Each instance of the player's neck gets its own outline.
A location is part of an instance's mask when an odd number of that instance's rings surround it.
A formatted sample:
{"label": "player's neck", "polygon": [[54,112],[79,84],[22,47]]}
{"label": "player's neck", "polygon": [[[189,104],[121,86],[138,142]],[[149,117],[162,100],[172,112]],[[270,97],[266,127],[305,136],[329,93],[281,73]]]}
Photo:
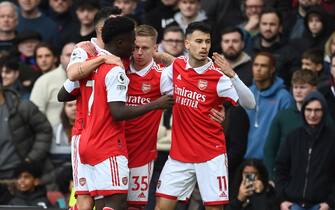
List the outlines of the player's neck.
{"label": "player's neck", "polygon": [[188,61],[191,67],[194,68],[200,67],[208,63],[209,61],[209,59],[208,58],[204,60],[200,60],[194,59],[190,57]]}
{"label": "player's neck", "polygon": [[133,62],[133,66],[136,71],[139,71],[143,69],[149,65],[151,63],[149,62],[145,64],[138,64],[135,62]]}

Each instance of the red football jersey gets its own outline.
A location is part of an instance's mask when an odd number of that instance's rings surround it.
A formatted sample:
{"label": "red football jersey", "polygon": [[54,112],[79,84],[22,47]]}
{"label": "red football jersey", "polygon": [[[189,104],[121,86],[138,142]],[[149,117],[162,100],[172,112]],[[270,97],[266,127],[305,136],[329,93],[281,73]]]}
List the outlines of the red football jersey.
{"label": "red football jersey", "polygon": [[[141,166],[155,159],[157,154],[156,155],[157,134],[162,113],[162,110],[154,110],[134,119],[126,121],[126,131],[125,133],[128,151],[128,163],[129,167],[136,167]],[[155,100],[161,96],[160,87],[161,67],[153,62],[150,65],[136,73],[133,71],[129,71],[127,75],[130,81],[128,88],[127,106],[136,106],[149,103]]]}
{"label": "red football jersey", "polygon": [[238,98],[237,94],[228,77],[224,76],[215,65],[211,61],[202,67],[196,69],[202,69],[200,73],[187,64],[187,58],[182,57],[175,60],[172,67],[173,94],[175,99],[175,104],[173,108],[172,137],[172,142],[170,155],[173,159],[185,162],[204,162],[226,152],[225,139],[222,126],[217,122],[209,118],[210,109],[214,108],[220,110],[219,105],[222,105],[225,100],[229,100],[235,105]]}
{"label": "red football jersey", "polygon": [[93,77],[93,92],[88,103],[88,115],[85,128],[82,133],[80,144],[80,155],[82,162],[86,164],[95,165],[110,157],[120,155],[127,156],[127,150],[124,132],[124,121],[117,121],[113,120],[108,102],[115,101],[122,101],[126,102],[126,93],[129,80],[125,74],[123,69],[115,65],[102,64],[94,74]]}

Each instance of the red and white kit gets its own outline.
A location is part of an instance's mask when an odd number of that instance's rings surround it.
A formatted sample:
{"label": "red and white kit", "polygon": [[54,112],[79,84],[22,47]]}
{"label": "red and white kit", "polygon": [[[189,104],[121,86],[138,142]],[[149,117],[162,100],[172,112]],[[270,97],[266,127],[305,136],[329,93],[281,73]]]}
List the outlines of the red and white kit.
{"label": "red and white kit", "polygon": [[[156,195],[173,199],[188,199],[196,181],[198,181],[199,189],[205,205],[213,205],[224,204],[228,202],[228,191],[227,187],[228,181],[226,158],[226,150],[225,139],[222,126],[216,121],[209,119],[210,109],[214,108],[220,110],[219,106],[223,104],[224,101],[228,101],[235,105],[238,99],[238,95],[229,78],[223,74],[217,66],[208,58],[209,62],[203,66],[196,68],[192,68],[189,64],[187,58],[182,56],[176,59],[173,64],[168,67],[163,71],[161,81],[161,92],[173,94],[175,101],[173,108],[172,137],[172,143],[170,153],[170,158],[167,162],[161,174]],[[193,176],[189,177],[185,170],[186,168]]]}
{"label": "red and white kit", "polygon": [[[87,115],[87,106],[88,99],[92,92],[92,81],[89,76],[88,78],[78,81],[72,81],[68,80],[64,83],[64,87],[67,92],[75,96],[77,96],[76,101],[76,118],[72,129],[71,148],[71,154],[73,173],[74,186],[76,195],[90,194],[86,180],[86,166],[81,162],[79,154],[79,145],[81,133],[84,128],[85,122],[85,118]],[[79,62],[83,62],[97,55],[100,49],[95,43],[95,39],[92,39],[91,42],[95,49],[89,49],[85,48],[86,42],[82,42],[77,44],[71,55],[70,61],[68,67],[75,63]]]}
{"label": "red and white kit", "polygon": [[[156,158],[157,154],[156,146],[157,142],[157,134],[162,114],[162,110],[154,110],[134,119],[126,121],[126,140],[127,144],[130,174],[130,179],[128,197],[128,202],[131,204],[147,204],[148,198],[149,184],[152,176],[154,159]],[[160,89],[161,67],[153,61],[147,66],[137,72],[131,64],[130,67],[130,71],[128,71],[127,75],[130,81],[128,88],[127,106],[137,106],[146,104],[158,99],[161,95]]]}
{"label": "red and white kit", "polygon": [[[93,75],[93,91],[88,104],[88,113],[87,122],[81,136],[80,145],[80,156],[83,163],[90,165],[89,170],[90,177],[88,177],[89,189],[92,196],[109,195],[120,193],[127,193],[129,172],[127,157],[127,149],[124,131],[124,121],[117,121],[113,120],[108,103],[119,101],[126,102],[126,97],[129,80],[126,75],[124,69],[116,65],[102,64]],[[104,51],[108,54],[110,52]]]}

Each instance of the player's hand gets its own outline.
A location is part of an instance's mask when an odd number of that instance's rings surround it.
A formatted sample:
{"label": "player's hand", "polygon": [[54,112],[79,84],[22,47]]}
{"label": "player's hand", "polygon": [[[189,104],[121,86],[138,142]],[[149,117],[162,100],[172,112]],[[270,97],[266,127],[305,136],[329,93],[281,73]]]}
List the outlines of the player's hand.
{"label": "player's hand", "polygon": [[223,56],[224,55],[217,54],[219,53],[214,52],[212,57],[214,61],[215,64],[219,66],[222,72],[227,76],[231,78],[235,76],[236,73],[235,73],[230,64]]}
{"label": "player's hand", "polygon": [[319,210],[329,210],[330,208],[328,204],[324,202],[322,203],[320,203],[320,207]]}
{"label": "player's hand", "polygon": [[248,182],[245,180],[243,180],[240,186],[238,195],[237,199],[243,202],[244,201],[248,198],[247,197],[251,196],[253,194],[254,190],[253,183],[249,182]]}
{"label": "player's hand", "polygon": [[76,47],[79,47],[85,50],[88,54],[92,55],[96,55],[96,50],[94,45],[89,41],[84,41],[82,42],[81,42],[77,44],[76,43]]}
{"label": "player's hand", "polygon": [[221,124],[222,124],[225,119],[225,110],[224,106],[221,107],[223,108],[219,111],[213,108],[210,111],[209,117],[213,120]]}
{"label": "player's hand", "polygon": [[285,201],[281,203],[280,206],[280,210],[289,210],[293,203],[288,201]]}
{"label": "player's hand", "polygon": [[123,69],[124,67],[122,61],[123,60],[119,59],[121,58],[114,55],[100,55],[103,56],[104,60],[104,63],[109,64],[114,64],[122,67]]}
{"label": "player's hand", "polygon": [[153,102],[156,103],[157,107],[157,109],[167,109],[172,107],[174,103],[174,100],[172,95],[164,95],[162,96]]}

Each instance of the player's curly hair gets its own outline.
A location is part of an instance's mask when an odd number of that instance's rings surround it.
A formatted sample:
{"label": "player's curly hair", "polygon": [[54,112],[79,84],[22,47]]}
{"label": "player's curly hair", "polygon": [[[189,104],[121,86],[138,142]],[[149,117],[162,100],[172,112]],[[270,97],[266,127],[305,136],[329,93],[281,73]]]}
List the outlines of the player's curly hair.
{"label": "player's curly hair", "polygon": [[135,22],[131,19],[126,17],[119,16],[119,17],[110,18],[106,20],[104,25],[102,29],[102,38],[104,43],[107,44],[113,41],[115,38],[121,36],[119,35],[127,34],[133,31],[134,31],[135,26]]}

